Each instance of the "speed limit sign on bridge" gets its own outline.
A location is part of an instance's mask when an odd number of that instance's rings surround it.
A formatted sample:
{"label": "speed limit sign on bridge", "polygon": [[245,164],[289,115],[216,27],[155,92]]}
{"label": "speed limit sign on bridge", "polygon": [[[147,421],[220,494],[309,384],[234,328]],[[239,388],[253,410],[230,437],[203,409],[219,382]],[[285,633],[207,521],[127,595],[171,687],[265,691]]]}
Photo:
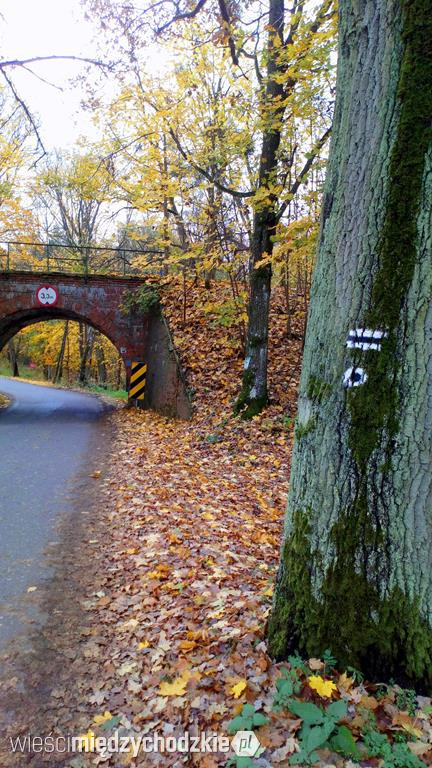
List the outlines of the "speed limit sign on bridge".
{"label": "speed limit sign on bridge", "polygon": [[59,295],[58,296],[58,291],[54,286],[50,285],[43,285],[38,288],[36,294],[37,303],[41,306],[52,306],[57,304]]}

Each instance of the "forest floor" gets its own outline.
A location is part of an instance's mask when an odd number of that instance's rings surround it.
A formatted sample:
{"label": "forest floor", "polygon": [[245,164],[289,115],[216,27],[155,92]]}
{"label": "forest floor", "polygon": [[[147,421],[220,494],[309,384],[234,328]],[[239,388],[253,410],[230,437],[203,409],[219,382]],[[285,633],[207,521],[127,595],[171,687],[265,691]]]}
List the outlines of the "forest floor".
{"label": "forest floor", "polygon": [[[273,298],[270,361],[270,406],[250,423],[231,416],[241,374],[242,359],[234,328],[225,326],[211,309],[221,291],[219,284],[202,299],[202,292],[191,288],[186,324],[181,316],[180,286],[168,294],[166,308],[194,399],[194,418],[189,422],[173,422],[153,413],[123,409],[111,415],[115,440],[109,459],[91,471],[96,508],[72,529],[62,532],[68,543],[68,555],[58,564],[54,581],[60,587],[49,595],[33,593],[49,615],[37,649],[18,665],[13,655],[6,659],[0,693],[16,716],[4,725],[3,738],[27,734],[84,735],[89,746],[94,735],[109,738],[117,731],[124,736],[219,734],[254,728],[264,751],[253,759],[236,757],[230,764],[238,768],[301,765],[412,768],[432,764],[431,700],[394,687],[366,686],[358,675],[341,671],[328,653],[325,658],[276,664],[267,656],[265,629],[272,598],[285,511],[302,339],[302,313],[293,318],[294,335],[288,340],[282,294]],[[141,753],[135,758],[132,750],[109,756],[92,753],[65,757],[58,754],[4,755],[4,766],[111,766],[200,766],[210,768],[226,764],[232,753]]]}

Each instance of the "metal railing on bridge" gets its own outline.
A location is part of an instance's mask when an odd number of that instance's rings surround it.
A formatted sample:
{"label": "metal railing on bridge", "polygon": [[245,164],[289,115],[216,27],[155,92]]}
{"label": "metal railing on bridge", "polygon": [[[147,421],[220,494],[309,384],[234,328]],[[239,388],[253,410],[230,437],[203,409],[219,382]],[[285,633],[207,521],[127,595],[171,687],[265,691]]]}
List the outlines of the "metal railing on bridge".
{"label": "metal railing on bridge", "polygon": [[119,276],[136,276],[161,270],[164,252],[156,249],[134,249],[130,248],[94,246],[73,246],[55,243],[43,243],[12,241],[0,242],[0,271],[6,272],[23,271],[47,273],[52,272],[78,274],[86,276],[97,274]]}

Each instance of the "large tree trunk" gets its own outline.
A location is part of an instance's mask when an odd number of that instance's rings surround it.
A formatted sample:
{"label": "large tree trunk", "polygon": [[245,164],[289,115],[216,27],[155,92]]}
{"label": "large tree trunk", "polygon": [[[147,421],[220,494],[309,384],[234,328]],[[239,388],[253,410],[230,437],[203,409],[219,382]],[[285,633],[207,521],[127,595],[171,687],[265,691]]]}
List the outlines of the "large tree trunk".
{"label": "large tree trunk", "polygon": [[[387,676],[431,689],[432,683],[432,281],[431,258],[432,190],[432,14],[429,0],[342,0],[340,10],[340,50],[335,121],[323,210],[321,240],[312,291],[302,373],[286,532],[273,610],[269,626],[269,643],[272,654],[281,659],[294,649],[316,656],[329,646],[341,663],[360,667],[373,678]],[[359,327],[385,331],[381,349],[346,348],[348,332]],[[358,366],[368,374],[364,385],[343,388],[343,372]]]}

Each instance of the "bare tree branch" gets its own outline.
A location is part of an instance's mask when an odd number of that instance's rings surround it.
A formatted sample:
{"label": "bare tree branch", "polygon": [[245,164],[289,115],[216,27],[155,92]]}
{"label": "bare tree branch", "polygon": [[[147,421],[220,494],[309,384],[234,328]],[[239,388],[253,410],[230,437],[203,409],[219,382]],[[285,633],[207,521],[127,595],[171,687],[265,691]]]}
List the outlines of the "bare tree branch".
{"label": "bare tree branch", "polygon": [[46,150],[39,132],[39,130],[34,118],[23,99],[21,98],[16,89],[14,83],[10,79],[4,70],[2,70],[2,74],[16,101],[23,110],[36,137],[37,141],[37,146],[41,148],[42,153],[40,157],[38,157],[35,163],[39,160],[46,154]]}
{"label": "bare tree branch", "polygon": [[289,190],[289,196],[288,200],[284,201],[280,207],[276,215],[276,221],[279,222],[290,202],[304,182],[316,158],[329,137],[332,129],[330,126],[324,133],[315,144],[308,157],[304,165],[296,179],[291,186]]}
{"label": "bare tree branch", "polygon": [[24,59],[0,60],[0,70],[10,67],[23,67],[26,65],[38,62],[56,60],[65,60],[78,61],[95,65],[104,68],[109,69],[113,66],[99,60],[71,55],[49,55],[47,56],[40,56]]}
{"label": "bare tree branch", "polygon": [[226,186],[214,177],[206,170],[193,161],[186,151],[185,151],[173,129],[169,126],[168,130],[182,157],[199,173],[223,192],[224,192],[234,197],[241,198],[247,198],[252,197],[255,193],[255,191],[242,192]]}
{"label": "bare tree branch", "polygon": [[29,67],[23,64],[24,65],[21,65],[24,70],[28,72],[37,79],[41,82],[62,92],[64,91],[64,89],[56,84],[50,81],[49,81],[38,74]]}
{"label": "bare tree branch", "polygon": [[64,90],[54,83],[50,82],[31,69],[28,65],[40,62],[49,61],[68,60],[82,62],[96,66],[103,69],[111,70],[113,65],[95,59],[71,55],[48,55],[46,56],[39,56],[21,59],[0,60],[0,71],[12,95],[16,102],[22,110],[32,131],[36,137],[37,147],[41,149],[41,155],[35,160],[34,165],[47,153],[35,118],[31,112],[27,104],[20,95],[13,81],[7,72],[8,69],[20,68],[28,72],[33,76],[46,84],[59,90]]}
{"label": "bare tree branch", "polygon": [[238,54],[240,54],[252,60],[253,60],[257,79],[260,86],[263,82],[263,76],[260,70],[259,66],[258,57],[256,53],[248,53],[243,47],[238,50]]}
{"label": "bare tree branch", "polygon": [[201,10],[204,6],[207,0],[199,0],[195,8],[190,11],[179,12],[174,15],[170,20],[157,29],[157,34],[160,34],[168,28],[174,23],[178,21],[191,19],[195,17]]}

